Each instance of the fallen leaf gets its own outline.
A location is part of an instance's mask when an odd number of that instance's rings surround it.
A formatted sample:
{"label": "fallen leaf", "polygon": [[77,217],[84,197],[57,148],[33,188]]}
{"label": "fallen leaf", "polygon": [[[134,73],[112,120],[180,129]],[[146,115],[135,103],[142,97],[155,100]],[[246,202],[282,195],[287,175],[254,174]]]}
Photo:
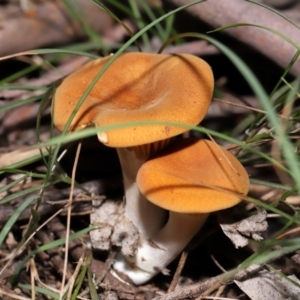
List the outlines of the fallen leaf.
{"label": "fallen leaf", "polygon": [[32,162],[39,160],[41,157],[41,150],[44,155],[48,155],[48,149],[43,147],[44,148],[38,149],[33,149],[29,147],[23,147],[25,148],[20,148],[16,150],[3,154],[0,157],[0,168],[5,168],[10,166],[11,165],[18,164],[18,167],[20,167],[28,164],[28,159],[31,163]]}
{"label": "fallen leaf", "polygon": [[247,279],[244,281],[234,281],[238,286],[250,299],[255,300],[295,300],[299,299],[300,291],[299,285],[300,283],[299,279],[295,275],[287,276],[289,278],[287,279],[281,276],[275,272],[270,272],[266,270],[262,270],[256,274],[251,278]]}
{"label": "fallen leaf", "polygon": [[90,217],[91,219],[91,224],[100,224],[98,228],[90,232],[91,242],[94,249],[105,250],[109,250],[113,246],[117,246],[121,248],[122,253],[126,256],[130,256],[134,255],[138,246],[139,235],[137,230],[130,220],[126,219],[124,212],[124,207],[120,201],[105,200],[104,202],[99,205],[93,201],[94,210]]}
{"label": "fallen leaf", "polygon": [[260,234],[266,230],[268,225],[266,220],[267,214],[265,210],[259,207],[256,207],[258,213],[249,217],[243,220],[236,223],[230,224],[220,224],[221,227],[225,235],[232,241],[236,248],[243,247],[247,245],[250,237],[251,238],[258,241],[263,239]]}

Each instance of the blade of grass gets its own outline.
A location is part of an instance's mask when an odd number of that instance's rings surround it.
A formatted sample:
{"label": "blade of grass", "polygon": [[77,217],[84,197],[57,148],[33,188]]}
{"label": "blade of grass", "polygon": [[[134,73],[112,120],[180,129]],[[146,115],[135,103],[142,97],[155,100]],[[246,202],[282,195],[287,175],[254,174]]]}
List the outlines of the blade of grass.
{"label": "blade of grass", "polygon": [[258,155],[286,172],[289,172],[284,166],[269,156],[265,153],[258,150],[244,143],[219,132],[208,129],[203,127],[193,126],[188,124],[176,122],[162,121],[141,121],[137,122],[132,122],[122,123],[94,128],[87,128],[83,130],[75,132],[72,132],[67,135],[63,136],[61,135],[39,145],[39,147],[56,145],[82,139],[91,136],[95,135],[99,132],[104,131],[108,131],[127,127],[156,125],[167,126],[165,125],[184,128],[188,130],[194,130],[202,133],[209,134],[229,142]]}
{"label": "blade of grass", "polygon": [[271,32],[277,35],[288,42],[289,43],[293,46],[294,46],[296,50],[300,50],[300,46],[291,39],[280,32],[276,30],[269,27],[264,26],[255,24],[247,23],[232,23],[234,24],[230,24],[220,27],[217,28],[208,32],[208,33],[212,33],[228,29],[236,27],[240,27],[245,26],[250,27],[254,27],[266,30]]}
{"label": "blade of grass", "polygon": [[46,48],[42,49],[38,49],[30,50],[9,55],[1,57],[0,56],[0,61],[5,60],[16,57],[26,55],[48,54],[72,54],[76,55],[89,57],[93,59],[95,59],[99,58],[99,56],[86,52],[69,49],[63,48],[59,49],[51,48],[48,49]]}
{"label": "blade of grass", "polygon": [[11,216],[2,229],[0,233],[0,245],[2,245],[7,235],[10,231],[17,220],[21,214],[32,202],[38,198],[38,196],[37,195],[34,195],[30,196],[22,202],[20,206],[16,208],[16,210],[12,216]]}
{"label": "blade of grass", "polygon": [[[107,8],[104,4],[93,1],[99,8],[103,10],[114,19],[125,29],[128,34],[128,35],[132,37],[133,35],[132,31],[129,28],[126,24],[115,15],[112,11]],[[135,46],[141,51],[141,49],[137,41],[134,41]]]}
{"label": "blade of grass", "polygon": [[84,264],[79,275],[76,280],[76,286],[72,294],[71,300],[76,300],[80,291],[81,288],[87,272],[88,270],[88,264],[90,263],[92,255],[90,253],[89,255],[85,260]]}
{"label": "blade of grass", "polygon": [[[294,239],[289,239],[280,241],[276,240],[270,241],[265,241],[266,245],[264,245],[255,252],[239,266],[239,269],[243,269],[251,265],[252,264],[262,264],[267,262],[273,259],[273,258],[285,256],[283,255],[290,253],[300,249],[300,238],[296,238]],[[279,245],[283,248],[281,248],[277,250],[270,251],[273,247],[277,246]]]}
{"label": "blade of grass", "polygon": [[[260,101],[263,109],[268,112],[267,117],[269,121],[274,128],[276,133],[276,137],[280,144],[285,158],[287,162],[288,166],[291,171],[289,173],[292,177],[296,184],[299,193],[300,191],[300,170],[296,154],[294,152],[294,148],[288,137],[287,137],[283,128],[282,123],[278,117],[272,105],[269,100],[268,96],[261,84],[252,71],[235,53],[226,46],[213,38],[202,34],[194,33],[187,33],[183,34],[180,34],[168,40],[160,49],[163,49],[171,42],[175,39],[183,37],[194,37],[206,40],[216,46],[219,50],[225,54],[228,58],[236,67],[246,80],[256,96]],[[279,33],[279,37],[283,35]],[[298,49],[297,45],[294,46]]]}
{"label": "blade of grass", "polygon": [[265,5],[262,3],[251,0],[246,0],[246,1],[251,3],[262,7],[270,11],[275,14],[276,14],[282,18],[287,21],[291,24],[295,26],[296,28],[300,29],[300,26],[299,26],[294,22],[281,13],[277,10],[276,10],[269,6]]}
{"label": "blade of grass", "polygon": [[278,244],[278,241],[275,241],[266,246],[260,248],[254,253],[250,256],[241,264],[233,270],[229,271],[222,276],[223,277],[222,282],[226,282],[230,280],[235,274],[245,269],[251,265],[256,264],[264,265],[264,264],[269,262],[277,258],[283,257],[285,255],[291,253],[300,249],[299,243],[300,239],[298,238],[291,240],[281,241],[282,248],[277,250],[269,251],[272,247],[277,246],[276,243]]}
{"label": "blade of grass", "polygon": [[128,8],[128,6],[119,1],[111,0],[107,0],[108,3],[114,6],[119,9],[123,12],[129,17],[134,17],[134,15],[131,9]]}
{"label": "blade of grass", "polygon": [[[145,22],[144,22],[140,12],[136,1],[134,0],[129,0],[129,4],[134,15],[134,17],[138,26],[140,30],[146,26]],[[141,36],[143,43],[148,52],[151,48],[151,44],[147,32],[146,32]]]}
{"label": "blade of grass", "polygon": [[299,57],[300,53],[300,50],[297,50],[297,51],[293,57],[291,61],[285,70],[280,79],[275,86],[269,97],[272,101],[272,98],[278,89],[281,83],[282,83],[282,79],[286,77],[289,73],[293,65]]}
{"label": "blade of grass", "polygon": [[91,253],[88,257],[87,261],[88,267],[87,276],[88,274],[88,283],[90,295],[92,300],[99,300],[98,294],[93,280],[93,277],[91,267],[92,255]]}
{"label": "blade of grass", "polygon": [[[44,95],[40,103],[39,108],[37,115],[36,122],[36,130],[37,144],[39,144],[42,142],[40,136],[40,129],[42,118],[43,112],[47,107],[48,103],[49,105],[50,96],[53,95],[55,89],[55,85],[54,85],[50,87]],[[47,152],[47,156],[46,154],[45,156],[43,151],[40,151],[40,154],[45,165],[47,165],[47,162],[46,157],[50,156],[51,157],[53,151],[51,147]],[[50,139],[53,135],[53,127],[51,123],[50,132]],[[46,176],[45,181],[46,183],[49,178],[49,177]]]}
{"label": "blade of grass", "polygon": [[0,108],[0,112],[3,112],[8,111],[21,106],[35,102],[41,99],[41,96],[34,96],[26,99],[13,102],[6,105],[1,106]]}
{"label": "blade of grass", "polygon": [[11,174],[24,174],[33,178],[44,179],[45,177],[45,175],[40,173],[29,172],[25,170],[21,169],[13,169],[5,168],[1,168],[1,172],[2,171],[0,174],[6,173]]}
{"label": "blade of grass", "polygon": [[[85,14],[84,10],[82,10],[80,6],[81,6],[80,2],[76,1],[77,2],[66,0],[62,0],[62,1],[64,5],[67,9],[74,20],[79,24],[81,28],[90,39],[94,42],[103,44],[99,35],[91,26],[92,25],[88,24],[87,25],[88,15]],[[77,9],[75,8],[77,5]]]}
{"label": "blade of grass", "polygon": [[41,86],[34,86],[26,85],[10,84],[0,85],[0,90],[26,90],[30,91],[41,90],[47,90],[47,87]]}
{"label": "blade of grass", "polygon": [[[28,260],[28,259],[41,252],[43,252],[53,248],[58,247],[64,244],[65,244],[65,238],[61,238],[46,244],[45,244],[38,248],[32,251],[21,261],[16,269],[15,268],[14,274],[10,281],[12,282],[12,284],[16,282],[18,275],[25,265]],[[70,235],[69,237],[69,241],[72,241],[79,238],[90,231],[95,229],[99,227],[99,225],[95,224],[88,227]]]}
{"label": "blade of grass", "polygon": [[[6,196],[0,200],[0,205],[2,205],[16,199],[24,197],[29,194],[33,193],[43,188],[44,184],[40,184],[42,185],[37,185],[26,189],[18,192],[15,192],[7,196]],[[51,184],[49,183],[45,186],[49,186]]]}
{"label": "blade of grass", "polygon": [[18,179],[11,182],[2,187],[0,187],[0,194],[10,189],[14,186],[23,181],[24,180],[26,180],[29,176],[30,178],[30,173],[29,173],[27,174],[26,174]]}
{"label": "blade of grass", "polygon": [[268,182],[270,181],[261,180],[253,178],[250,178],[250,182],[256,184],[258,184],[264,186],[270,187],[276,189],[288,191],[293,190],[291,187],[288,187],[284,185],[276,183]]}
{"label": "blade of grass", "polygon": [[[35,291],[39,293],[46,296],[48,300],[49,298],[58,300],[59,298],[58,294],[54,292],[43,287],[35,286]],[[19,283],[18,286],[21,290],[22,289],[30,291],[32,290],[32,286],[28,284],[25,284]]]}
{"label": "blade of grass", "polygon": [[[156,17],[153,11],[147,2],[148,1],[142,0],[138,3],[142,6],[143,9],[146,13],[149,18],[152,22],[156,20]],[[161,41],[162,41],[166,40],[169,36],[167,31],[164,30],[163,26],[159,23],[158,22],[155,26],[158,35]]]}

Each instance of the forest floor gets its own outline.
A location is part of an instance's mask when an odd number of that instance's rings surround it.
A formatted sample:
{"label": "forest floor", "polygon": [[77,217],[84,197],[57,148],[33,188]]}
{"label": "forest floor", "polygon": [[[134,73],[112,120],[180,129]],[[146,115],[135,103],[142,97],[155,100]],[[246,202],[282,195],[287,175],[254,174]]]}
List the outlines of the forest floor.
{"label": "forest floor", "polygon": [[[187,298],[256,300],[271,299],[300,299],[300,263],[299,214],[300,196],[299,132],[300,16],[300,2],[291,0],[276,1],[209,0],[179,9],[192,1],[179,0],[91,1],[12,0],[0,2],[0,258],[0,299],[154,299],[166,300]],[[122,207],[124,194],[122,172],[115,149],[107,147],[99,142],[95,133],[65,135],[54,127],[51,112],[52,99],[56,89],[66,77],[94,58],[121,52],[139,51],[157,53],[165,42],[163,53],[187,53],[201,57],[211,66],[215,77],[213,100],[200,126],[182,134],[178,139],[190,137],[211,139],[234,154],[245,168],[250,180],[249,192],[242,202],[232,208],[211,214],[204,226],[180,255],[167,267],[169,275],[159,274],[145,284],[137,286],[121,274],[116,274],[112,266],[120,248],[112,246],[107,250],[95,250],[89,233],[96,228],[95,223],[104,223],[101,219],[91,225],[90,216],[95,210],[95,203],[113,203],[118,208]]]}

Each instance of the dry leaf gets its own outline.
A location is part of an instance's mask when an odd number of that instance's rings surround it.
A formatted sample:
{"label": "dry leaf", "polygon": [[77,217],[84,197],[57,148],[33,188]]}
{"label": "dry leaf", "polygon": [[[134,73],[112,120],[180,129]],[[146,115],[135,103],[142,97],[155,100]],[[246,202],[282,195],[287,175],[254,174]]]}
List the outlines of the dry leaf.
{"label": "dry leaf", "polygon": [[49,151],[45,148],[37,149],[33,149],[29,147],[20,148],[16,150],[3,154],[0,157],[0,168],[4,168],[14,164],[18,163],[21,165],[18,167],[25,165],[26,165],[26,160],[31,159],[35,160],[35,161],[41,158],[41,151],[45,154]]}
{"label": "dry leaf", "polygon": [[242,282],[236,280],[235,282],[242,291],[252,300],[296,300],[300,298],[300,290],[299,286],[300,282],[298,278],[294,275],[288,277],[291,281],[285,278],[274,272],[270,272],[266,270],[262,270],[255,275],[255,277],[246,280]]}
{"label": "dry leaf", "polygon": [[221,227],[225,235],[232,241],[236,248],[246,246],[248,243],[248,237],[258,241],[263,239],[260,234],[266,230],[268,225],[266,220],[267,214],[265,210],[259,207],[256,207],[258,213],[249,217],[243,220],[233,224],[220,224]]}
{"label": "dry leaf", "polygon": [[139,239],[139,235],[137,230],[130,220],[126,219],[124,212],[124,207],[122,203],[110,200],[106,200],[105,202],[98,205],[93,201],[94,210],[90,217],[91,219],[91,224],[100,224],[99,228],[90,232],[91,241],[93,248],[101,250],[109,250],[113,245],[120,247],[123,254],[127,256],[132,256],[136,251],[138,244]]}

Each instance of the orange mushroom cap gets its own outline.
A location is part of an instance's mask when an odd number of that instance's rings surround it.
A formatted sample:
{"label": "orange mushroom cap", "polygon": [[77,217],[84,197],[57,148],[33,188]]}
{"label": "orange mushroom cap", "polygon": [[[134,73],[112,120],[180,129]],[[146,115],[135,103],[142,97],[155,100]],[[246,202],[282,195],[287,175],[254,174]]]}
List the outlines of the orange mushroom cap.
{"label": "orange mushroom cap", "polygon": [[[196,125],[202,120],[206,113],[212,97],[213,87],[213,76],[210,66],[203,60],[195,56],[187,54],[154,54],[138,53],[124,53],[117,58],[95,85],[81,106],[71,123],[69,131],[79,130],[93,123],[97,127],[136,121],[160,121],[177,122]],[[95,77],[109,60],[110,56],[92,61],[67,77],[57,89],[53,101],[53,118],[55,126],[62,131],[76,105],[87,88]],[[130,147],[150,143],[172,137],[186,131],[186,128],[153,124],[148,126],[127,126],[123,128],[103,132],[98,135],[100,140],[108,146],[115,147]]]}
{"label": "orange mushroom cap", "polygon": [[137,181],[140,191],[150,201],[156,205],[168,210],[183,213],[208,213],[228,208],[234,206],[242,200],[243,196],[247,194],[249,187],[249,178],[244,168],[238,160],[228,151],[213,142],[206,140],[185,139],[176,141],[157,155],[143,164],[139,170],[137,176]]}

